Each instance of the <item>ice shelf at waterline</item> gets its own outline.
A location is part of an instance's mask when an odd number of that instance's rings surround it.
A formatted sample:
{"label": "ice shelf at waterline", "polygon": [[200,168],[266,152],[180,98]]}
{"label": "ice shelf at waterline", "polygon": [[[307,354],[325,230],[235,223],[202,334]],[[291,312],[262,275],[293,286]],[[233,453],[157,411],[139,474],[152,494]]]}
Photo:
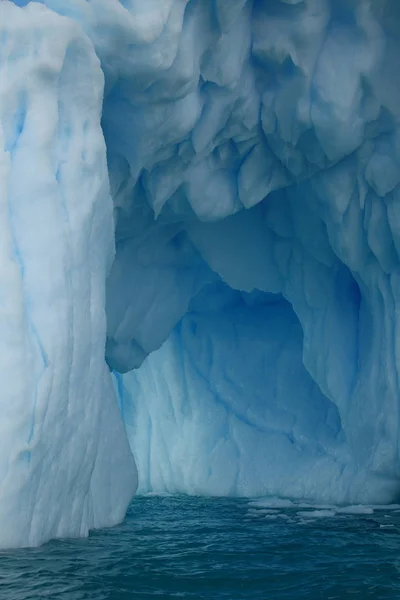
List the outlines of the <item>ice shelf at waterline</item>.
{"label": "ice shelf at waterline", "polygon": [[400,70],[400,4],[395,0],[45,0],[0,0],[0,478],[0,547],[35,545],[54,537],[84,535],[90,529],[120,522],[138,483],[133,453],[139,468],[139,490],[252,496],[269,494],[330,502],[389,503],[400,494],[400,261]]}

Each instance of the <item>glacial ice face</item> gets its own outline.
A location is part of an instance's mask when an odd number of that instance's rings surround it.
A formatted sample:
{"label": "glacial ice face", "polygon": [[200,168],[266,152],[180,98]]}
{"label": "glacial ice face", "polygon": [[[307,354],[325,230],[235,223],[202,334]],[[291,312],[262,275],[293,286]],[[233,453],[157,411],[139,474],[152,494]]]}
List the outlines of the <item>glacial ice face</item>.
{"label": "glacial ice face", "polygon": [[[13,415],[4,420],[22,428],[31,420],[40,362],[31,364],[22,352],[35,347],[37,338],[50,358],[42,379],[74,373],[41,393],[37,406],[53,406],[53,418],[36,418],[48,428],[38,432],[37,470],[27,465],[19,489],[18,462],[12,458],[8,486],[22,503],[39,481],[43,488],[28,503],[33,513],[53,492],[50,473],[83,461],[89,468],[62,478],[65,491],[78,481],[83,493],[74,496],[79,517],[69,513],[71,502],[58,506],[54,524],[28,537],[24,523],[7,543],[32,543],[119,519],[134,487],[134,468],[116,415],[105,418],[110,424],[107,438],[92,416],[116,408],[105,369],[104,281],[112,260],[112,227],[104,149],[97,122],[83,136],[86,120],[99,118],[101,83],[98,56],[105,79],[102,128],[107,147],[108,174],[114,208],[116,253],[107,284],[107,363],[113,371],[119,401],[132,447],[139,463],[140,489],[200,491],[204,493],[288,494],[339,501],[389,502],[399,490],[399,217],[400,164],[400,77],[398,69],[400,10],[396,0],[8,0],[0,2],[0,100],[3,131],[13,139],[21,126],[20,100],[7,104],[7,94],[21,97],[39,131],[24,148],[27,158],[14,164],[15,154],[5,145],[4,163],[23,175],[16,183],[27,186],[28,198],[6,183],[7,206],[21,206],[18,238],[14,238],[12,210],[5,226],[10,248],[21,247],[20,256],[33,270],[19,270],[18,260],[11,259],[16,279],[7,285],[9,304],[4,317],[14,342],[5,342],[16,382],[28,391],[15,393],[10,385],[2,399],[4,406],[17,406],[18,420]],[[114,463],[97,468],[96,493],[88,494],[95,453],[72,454],[75,445],[112,443]],[[32,196],[54,208],[65,197],[68,214],[85,214],[67,221],[53,214],[44,229],[42,216],[47,208],[33,205]],[[74,84],[62,85],[62,77],[47,77],[45,65],[65,61]],[[18,431],[5,437],[4,462],[26,443]],[[70,61],[65,36],[75,36],[84,50]],[[100,488],[114,477],[113,499],[103,503]],[[54,186],[34,192],[43,173],[52,172]],[[66,133],[56,125],[66,106],[72,107]],[[86,505],[102,506],[98,519],[86,518]],[[19,297],[29,309],[9,320]],[[260,305],[247,307],[244,295],[256,293]],[[88,158],[81,145],[95,145],[97,160]],[[76,419],[85,430],[61,435]],[[23,319],[31,320],[30,306],[41,308],[41,320],[32,312],[33,329]],[[60,180],[56,160],[61,161],[69,175]],[[19,76],[18,60],[34,75]],[[61,319],[55,299],[69,310]],[[233,294],[229,311],[221,296]],[[71,229],[71,242],[58,231]],[[236,372],[229,388],[226,373]],[[190,333],[190,323],[196,322],[196,336]],[[12,370],[4,360],[8,381]]]}
{"label": "glacial ice face", "polygon": [[98,60],[91,45],[75,24],[40,6],[32,5],[22,10],[7,2],[0,4],[0,241],[1,322],[0,467],[0,543],[2,547],[35,545],[54,537],[85,535],[89,528],[111,525],[122,519],[136,485],[136,474],[104,356],[106,326],[105,309],[105,280],[113,259],[112,203],[110,198],[104,141],[100,126],[103,77]]}

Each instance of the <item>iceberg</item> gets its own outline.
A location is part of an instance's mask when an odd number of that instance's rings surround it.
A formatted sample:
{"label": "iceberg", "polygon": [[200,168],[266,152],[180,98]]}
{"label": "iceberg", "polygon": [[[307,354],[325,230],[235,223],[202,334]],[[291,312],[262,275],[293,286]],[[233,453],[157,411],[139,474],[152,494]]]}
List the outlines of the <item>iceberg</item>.
{"label": "iceberg", "polygon": [[279,497],[342,505],[388,504],[400,498],[400,77],[398,68],[400,8],[396,0],[19,0],[0,0],[0,230],[1,328],[0,543],[2,547],[36,545],[55,537],[86,535],[90,529],[120,522],[135,492]]}

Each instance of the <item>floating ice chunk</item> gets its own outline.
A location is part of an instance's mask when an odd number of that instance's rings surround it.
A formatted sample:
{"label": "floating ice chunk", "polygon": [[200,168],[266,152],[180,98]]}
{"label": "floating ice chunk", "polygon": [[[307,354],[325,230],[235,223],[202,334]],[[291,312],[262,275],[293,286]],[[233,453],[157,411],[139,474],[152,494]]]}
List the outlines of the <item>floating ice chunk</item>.
{"label": "floating ice chunk", "polygon": [[310,518],[314,519],[315,518],[324,518],[333,517],[336,515],[336,511],[328,510],[315,510],[313,511],[299,511],[298,510],[297,515],[301,517]]}
{"label": "floating ice chunk", "polygon": [[335,511],[339,514],[373,514],[375,510],[371,507],[359,505],[353,505],[355,506],[338,507]]}
{"label": "floating ice chunk", "polygon": [[291,508],[295,506],[295,505],[291,500],[277,497],[271,497],[267,498],[263,498],[249,502],[250,506],[261,508]]}

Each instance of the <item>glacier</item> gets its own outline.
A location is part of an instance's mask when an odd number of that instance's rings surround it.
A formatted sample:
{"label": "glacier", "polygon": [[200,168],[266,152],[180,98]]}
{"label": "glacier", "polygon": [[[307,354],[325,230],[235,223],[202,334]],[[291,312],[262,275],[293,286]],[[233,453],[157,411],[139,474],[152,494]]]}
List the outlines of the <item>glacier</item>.
{"label": "glacier", "polygon": [[400,46],[400,4],[392,0],[9,0],[0,0],[0,241],[1,246],[0,541],[0,547],[34,546],[56,537],[88,535],[88,530],[120,523],[135,492],[286,497],[332,503],[388,504],[400,498],[400,75],[396,64]]}

